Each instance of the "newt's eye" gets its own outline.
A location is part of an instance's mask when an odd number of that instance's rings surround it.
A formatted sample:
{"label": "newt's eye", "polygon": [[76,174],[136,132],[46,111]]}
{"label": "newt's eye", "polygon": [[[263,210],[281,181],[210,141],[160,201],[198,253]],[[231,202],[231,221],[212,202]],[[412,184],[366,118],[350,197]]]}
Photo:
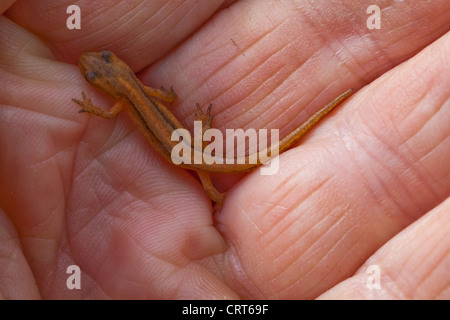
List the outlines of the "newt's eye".
{"label": "newt's eye", "polygon": [[86,80],[89,81],[93,80],[99,75],[94,71],[88,71],[85,75]]}
{"label": "newt's eye", "polygon": [[111,59],[111,52],[107,50],[105,50],[101,52],[102,59],[106,61],[108,63],[112,62],[110,61]]}

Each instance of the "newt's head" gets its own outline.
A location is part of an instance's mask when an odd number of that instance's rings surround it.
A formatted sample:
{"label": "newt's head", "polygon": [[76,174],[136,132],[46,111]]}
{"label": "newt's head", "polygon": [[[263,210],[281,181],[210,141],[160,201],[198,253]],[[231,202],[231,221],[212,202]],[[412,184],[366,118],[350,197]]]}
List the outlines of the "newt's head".
{"label": "newt's head", "polygon": [[87,81],[107,94],[117,98],[123,96],[123,85],[124,81],[130,80],[130,76],[135,77],[134,74],[128,65],[116,56],[115,54],[108,50],[105,50],[100,52],[86,52],[82,53],[79,59],[78,65],[83,75]]}

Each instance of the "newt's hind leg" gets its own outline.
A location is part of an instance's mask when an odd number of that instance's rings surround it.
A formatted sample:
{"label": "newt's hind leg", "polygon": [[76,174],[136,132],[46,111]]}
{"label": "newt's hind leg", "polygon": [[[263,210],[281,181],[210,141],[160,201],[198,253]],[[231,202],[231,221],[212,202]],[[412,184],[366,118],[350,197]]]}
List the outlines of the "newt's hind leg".
{"label": "newt's hind leg", "polygon": [[196,171],[201,181],[203,187],[209,198],[216,203],[216,207],[214,209],[214,213],[220,211],[221,209],[226,196],[226,193],[220,193],[214,186],[211,181],[210,177],[210,173],[201,171]]}
{"label": "newt's hind leg", "polygon": [[212,128],[212,120],[215,116],[211,115],[212,104],[209,105],[205,113],[203,111],[198,103],[196,103],[197,112],[195,114],[195,120],[200,121],[202,121],[202,126],[203,132],[207,130]]}
{"label": "newt's hind leg", "polygon": [[[201,181],[203,187],[209,198],[216,203],[216,207],[214,209],[214,213],[215,213],[221,210],[226,194],[227,193],[220,193],[215,187],[212,182],[210,178],[210,173],[201,171],[196,171]],[[202,131],[204,132],[207,130],[212,128],[212,120],[214,116],[211,113],[212,104],[210,104],[204,113],[199,104],[196,104],[197,111],[195,115],[195,120],[202,122]],[[201,141],[203,148],[209,143],[205,141]]]}
{"label": "newt's hind leg", "polygon": [[[203,111],[198,103],[196,103],[197,112],[195,114],[195,121],[201,121],[202,123],[202,133],[205,133],[205,131],[211,129],[212,127],[212,120],[214,116],[211,113],[212,104],[209,105],[205,113]],[[193,138],[197,138],[194,142],[195,147],[196,146],[202,146],[202,150],[210,143],[207,141],[203,141],[203,134],[202,135],[201,137],[195,137],[195,134]]]}

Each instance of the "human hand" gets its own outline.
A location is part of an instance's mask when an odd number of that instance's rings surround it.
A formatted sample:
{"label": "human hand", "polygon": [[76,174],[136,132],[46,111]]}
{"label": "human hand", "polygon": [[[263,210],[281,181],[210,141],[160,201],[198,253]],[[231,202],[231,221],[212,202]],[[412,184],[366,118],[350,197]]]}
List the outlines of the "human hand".
{"label": "human hand", "polygon": [[[65,25],[67,1],[19,1],[0,19],[0,223],[2,239],[2,297],[10,298],[249,298],[296,299],[315,298],[449,298],[449,200],[450,106],[450,45],[448,1],[398,3],[383,10],[381,30],[366,29],[368,2],[354,1],[341,8],[335,4],[286,1],[237,1],[222,9],[220,0],[176,3],[161,1],[121,3],[109,9],[96,0],[82,4],[82,30],[68,30]],[[110,49],[128,63],[146,85],[174,87],[179,98],[172,107],[176,116],[191,130],[197,101],[203,106],[213,102],[216,128],[279,128],[282,138],[314,112],[350,86],[360,90],[294,147],[280,156],[280,170],[275,176],[261,176],[258,168],[238,181],[229,175],[214,177],[219,188],[230,189],[222,211],[213,218],[209,201],[195,177],[158,157],[125,114],[109,121],[78,112],[78,106],[71,101],[85,91],[99,105],[110,105],[114,102],[88,85],[74,65],[81,51]],[[67,266],[78,265],[82,273],[80,291],[66,288]],[[381,273],[380,290],[367,288],[367,267],[377,265]]]}

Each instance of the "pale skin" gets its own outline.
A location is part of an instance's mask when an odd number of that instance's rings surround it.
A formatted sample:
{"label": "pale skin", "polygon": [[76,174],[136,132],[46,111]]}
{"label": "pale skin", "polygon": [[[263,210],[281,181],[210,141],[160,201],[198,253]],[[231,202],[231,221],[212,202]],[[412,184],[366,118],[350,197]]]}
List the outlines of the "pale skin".
{"label": "pale skin", "polygon": [[[51,12],[51,1],[33,2],[22,7],[19,0],[0,22],[0,227],[2,231],[0,293],[4,298],[271,298],[275,299],[336,298],[450,298],[449,254],[450,214],[450,182],[449,74],[450,36],[443,33],[448,29],[448,1],[406,3],[401,14],[395,15],[397,8],[386,8],[381,30],[365,30],[366,8],[371,3],[351,2],[344,7],[313,7],[292,8],[293,2],[235,2],[227,9],[213,8],[213,2],[198,2],[198,7],[142,6],[117,6],[110,10],[133,10],[127,14],[136,18],[125,24],[119,19],[110,22],[113,11],[102,17],[94,0],[82,12],[98,12],[90,25],[88,13],[79,33],[68,32],[59,15],[45,22],[35,12]],[[120,54],[146,86],[176,88],[178,96],[171,109],[184,126],[191,130],[197,101],[205,108],[213,102],[215,128],[279,128],[281,137],[290,132],[315,111],[351,86],[359,91],[280,158],[280,171],[274,176],[261,176],[257,170],[238,177],[225,174],[211,176],[216,187],[229,193],[220,214],[211,217],[211,203],[193,175],[164,161],[148,144],[125,113],[109,121],[78,112],[80,108],[70,100],[84,91],[99,106],[115,104],[86,83],[75,64],[81,51],[108,49]],[[81,290],[66,290],[67,265],[79,265],[83,273]],[[364,285],[370,265],[381,267],[381,290],[370,290]],[[330,12],[354,22],[361,21],[362,25],[351,25],[344,19],[330,19]]]}

